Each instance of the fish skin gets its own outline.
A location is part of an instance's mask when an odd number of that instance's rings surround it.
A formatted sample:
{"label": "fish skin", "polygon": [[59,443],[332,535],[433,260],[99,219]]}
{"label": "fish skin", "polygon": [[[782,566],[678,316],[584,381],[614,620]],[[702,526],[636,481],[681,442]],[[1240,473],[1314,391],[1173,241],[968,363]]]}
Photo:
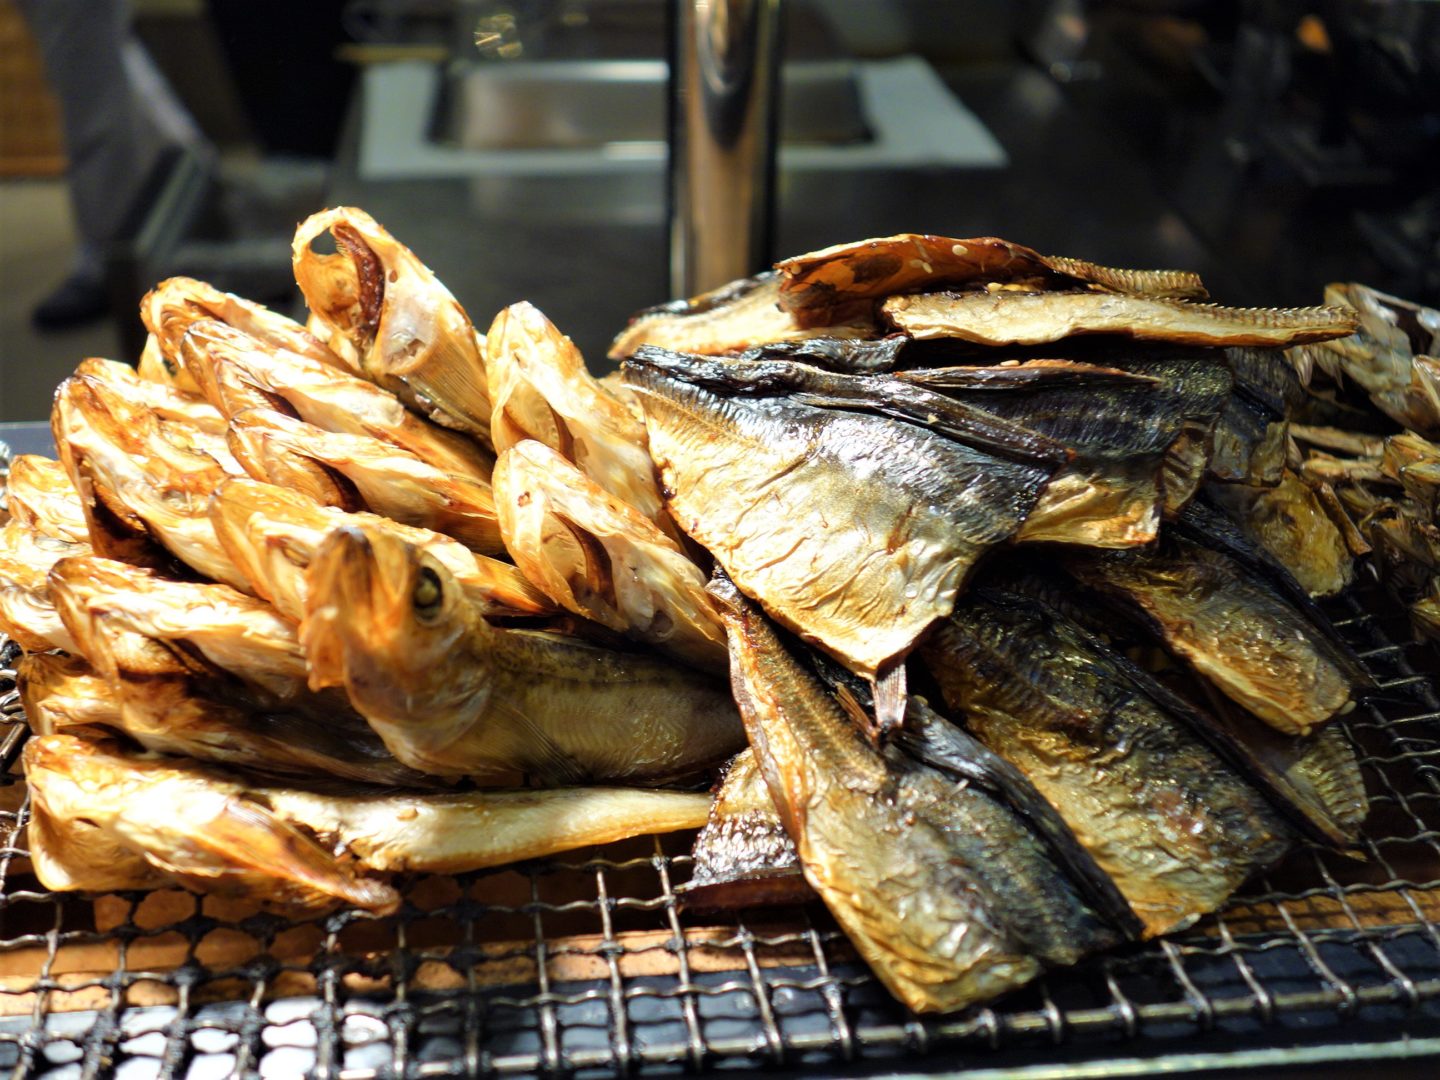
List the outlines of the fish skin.
{"label": "fish skin", "polygon": [[1283,420],[1275,421],[1269,411],[1248,401],[1245,395],[1236,393],[1227,401],[1215,427],[1207,473],[1209,477],[1223,482],[1270,487],[1279,483],[1284,469],[1289,425]]}
{"label": "fish skin", "polygon": [[584,781],[664,782],[720,763],[744,744],[740,723],[724,690],[699,674],[649,655],[616,652],[555,634],[490,626],[457,586],[451,573],[436,559],[386,531],[349,525],[330,532],[307,571],[306,617],[300,633],[310,661],[312,685],[343,685],[353,704],[402,762],[427,773],[458,776],[522,770],[553,786]]}
{"label": "fish skin", "polygon": [[1282,732],[1303,735],[1350,707],[1355,689],[1346,659],[1338,656],[1312,624],[1264,583],[1224,555],[1173,537],[1161,551],[1136,550],[1064,557],[1067,570],[1085,585],[1099,591],[1139,617],[1180,658],[1243,707]]}
{"label": "fish skin", "polygon": [[[422,261],[362,209],[338,207],[311,215],[298,226],[292,242],[292,267],[311,314],[311,327],[362,376],[399,396],[411,409],[445,427],[464,432],[489,447],[491,407],[481,341],[463,307]],[[320,254],[312,242],[328,230],[335,240],[336,253]]]}
{"label": "fish skin", "polygon": [[1072,886],[1015,814],[972,785],[963,785],[895,750],[883,755],[869,745],[823,686],[788,654],[761,615],[727,582],[711,583],[722,601],[731,644],[732,683],[755,755],[780,816],[796,846],[806,877],[881,981],[906,1006],[918,1012],[948,1011],[995,997],[1036,977],[1044,964],[1069,964],[1090,950],[1114,944],[1120,936],[1081,903]]}
{"label": "fish skin", "polygon": [[[1059,468],[1016,537],[1023,542],[1060,542],[1099,547],[1127,547],[1150,542],[1158,535],[1162,519],[1188,500],[1203,474],[1210,433],[1233,385],[1229,370],[1205,350],[1108,345],[1078,351],[1086,360],[1058,369],[1032,386],[1001,394],[959,388],[949,391],[975,406],[1027,426],[1074,449],[1074,460]],[[1019,371],[1030,365],[1020,364],[1008,370]],[[1087,366],[1104,368],[1089,374]]]}
{"label": "fish skin", "polygon": [[1292,845],[1295,835],[1265,799],[1185,725],[1140,691],[1091,637],[1052,609],[999,589],[984,588],[964,599],[921,649],[922,657],[943,690],[946,701],[976,737],[1027,775],[1051,802],[1141,916],[1150,936],[1176,929],[1221,906],[1251,873],[1278,860]]}
{"label": "fish skin", "polygon": [[889,324],[916,339],[956,338],[982,345],[1036,345],[1084,334],[1119,334],[1139,340],[1214,346],[1289,346],[1341,337],[1354,331],[1354,313],[1335,307],[1284,309],[1237,309],[1165,299],[1097,292],[1024,292],[1000,291],[892,296],[882,304],[882,313]]}
{"label": "fish skin", "polygon": [[[37,872],[48,889],[114,887],[114,879],[141,876],[151,885],[170,879],[194,890],[248,898],[285,909],[326,910],[342,904],[384,914],[399,908],[400,896],[388,884],[359,874],[249,795],[245,784],[184,760],[130,755],[114,745],[61,734],[33,737],[22,752],[35,815],[41,822],[45,846],[34,861]],[[122,874],[105,865],[89,866],[67,850],[77,819],[97,829],[124,861]]]}
{"label": "fish skin", "polygon": [[723,396],[689,383],[656,366],[631,362],[625,374],[645,404],[651,445],[672,510],[683,530],[715,556],[745,594],[756,597],[774,618],[872,680],[950,608],[973,564],[987,549],[1013,536],[1033,507],[1052,470],[1003,461],[910,424],[862,413],[830,411],[773,398]]}

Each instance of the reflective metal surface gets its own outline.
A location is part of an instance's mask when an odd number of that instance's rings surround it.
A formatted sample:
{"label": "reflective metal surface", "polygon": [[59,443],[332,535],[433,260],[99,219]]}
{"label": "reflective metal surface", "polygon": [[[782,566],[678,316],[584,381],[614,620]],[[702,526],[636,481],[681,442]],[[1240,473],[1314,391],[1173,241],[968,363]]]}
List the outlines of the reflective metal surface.
{"label": "reflective metal surface", "polygon": [[675,0],[670,147],[670,235],[671,295],[690,296],[757,271],[768,264],[773,222],[778,81],[780,0]]}

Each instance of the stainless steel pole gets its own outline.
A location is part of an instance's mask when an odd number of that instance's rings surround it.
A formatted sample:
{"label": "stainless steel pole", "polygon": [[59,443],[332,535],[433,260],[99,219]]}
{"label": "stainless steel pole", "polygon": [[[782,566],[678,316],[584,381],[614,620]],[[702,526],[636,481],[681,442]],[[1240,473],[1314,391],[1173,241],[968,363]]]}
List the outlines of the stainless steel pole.
{"label": "stainless steel pole", "polygon": [[669,188],[671,290],[674,296],[688,297],[762,269],[770,261],[773,224],[776,135],[778,129],[780,0],[674,0],[672,7]]}

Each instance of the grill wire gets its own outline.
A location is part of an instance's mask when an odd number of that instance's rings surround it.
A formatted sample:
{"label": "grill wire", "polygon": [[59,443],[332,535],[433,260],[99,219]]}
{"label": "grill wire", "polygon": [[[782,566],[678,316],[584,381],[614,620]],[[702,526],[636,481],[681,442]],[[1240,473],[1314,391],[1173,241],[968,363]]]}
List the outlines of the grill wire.
{"label": "grill wire", "polygon": [[[693,916],[678,905],[674,888],[689,876],[688,836],[650,838],[518,867],[408,883],[403,909],[386,919],[351,911],[300,921],[176,890],[85,897],[45,892],[28,871],[24,832],[28,808],[14,762],[25,733],[11,670],[0,670],[0,707],[12,727],[0,730],[0,1066],[15,1076],[314,1076],[346,1080],[526,1073],[597,1075],[736,1067],[881,1066],[924,1053],[931,1064],[1177,1062],[1188,1052],[1215,1064],[1248,1050],[1294,1062],[1411,1053],[1440,1031],[1440,711],[1433,651],[1410,643],[1402,615],[1373,587],[1339,601],[1331,613],[1380,683],[1380,691],[1341,722],[1361,757],[1372,806],[1358,858],[1306,845],[1192,929],[1055,972],[997,1003],[943,1018],[917,1018],[890,1001],[819,904],[726,916]],[[16,651],[1,639],[0,669],[12,669]]]}

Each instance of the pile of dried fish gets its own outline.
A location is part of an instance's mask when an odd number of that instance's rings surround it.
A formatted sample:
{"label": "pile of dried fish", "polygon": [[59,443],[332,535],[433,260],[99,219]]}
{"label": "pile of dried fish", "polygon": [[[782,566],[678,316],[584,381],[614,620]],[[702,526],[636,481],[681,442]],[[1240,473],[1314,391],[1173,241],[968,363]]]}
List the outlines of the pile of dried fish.
{"label": "pile of dried fish", "polygon": [[[20,457],[7,482],[11,517],[0,532],[0,629],[22,644],[34,868],[46,887],[104,890],[176,882],[289,907],[393,909],[397,874],[470,869],[638,834],[700,826],[687,902],[701,909],[819,896],[887,987],[914,1010],[960,1009],[1099,950],[1191,924],[1302,839],[1350,845],[1368,808],[1354,752],[1333,723],[1366,691],[1366,677],[1312,599],[1344,589],[1378,530],[1411,545],[1427,534],[1400,511],[1349,525],[1358,498],[1387,483],[1434,516],[1438,459],[1419,441],[1364,446],[1327,475],[1297,448],[1324,444],[1291,419],[1312,401],[1284,350],[1324,350],[1358,329],[1351,307],[1258,311],[1213,306],[1193,274],[1110,269],[997,240],[902,236],[825,249],[705,296],[641,313],[614,343],[620,375],[595,379],[571,341],[528,303],[506,308],[482,334],[425,265],[361,210],[318,213],[297,230],[293,266],[310,313],[306,326],[193,280],[165,281],[141,305],[150,339],[138,368],[87,359],[57,391],[52,421],[59,461]],[[713,799],[702,789],[733,758]]]}

